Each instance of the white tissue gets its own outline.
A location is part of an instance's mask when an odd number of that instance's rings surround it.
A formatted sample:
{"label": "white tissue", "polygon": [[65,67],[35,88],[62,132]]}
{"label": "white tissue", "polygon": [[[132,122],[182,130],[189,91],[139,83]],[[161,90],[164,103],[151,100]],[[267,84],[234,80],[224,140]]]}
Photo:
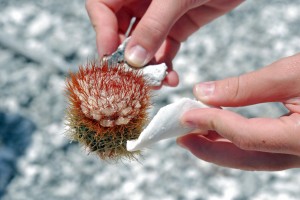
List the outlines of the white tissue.
{"label": "white tissue", "polygon": [[133,140],[127,141],[127,151],[136,151],[148,147],[157,142],[164,139],[181,136],[191,132],[194,128],[185,127],[182,125],[180,120],[183,113],[193,109],[200,108],[205,108],[210,107],[198,101],[187,98],[182,98],[182,99],[174,103],[168,105],[161,108],[151,121],[147,127],[142,132],[137,140]]}

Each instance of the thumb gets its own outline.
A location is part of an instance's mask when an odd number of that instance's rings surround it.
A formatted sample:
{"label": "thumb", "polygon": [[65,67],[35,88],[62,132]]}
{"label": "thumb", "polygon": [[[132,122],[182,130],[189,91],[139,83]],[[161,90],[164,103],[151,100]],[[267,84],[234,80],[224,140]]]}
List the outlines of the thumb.
{"label": "thumb", "polygon": [[142,18],[133,32],[130,40],[126,47],[125,54],[125,58],[127,62],[131,65],[135,67],[141,67],[148,63],[152,58],[163,42],[166,38],[170,30],[177,20],[191,7],[190,3],[185,3],[194,1],[170,0],[153,0],[145,14]]}
{"label": "thumb", "polygon": [[300,88],[296,86],[300,84],[299,76],[300,72],[300,54],[282,59],[262,69],[239,76],[217,81],[200,83],[194,86],[194,94],[196,98],[208,104],[216,106],[242,106],[267,102],[281,102],[300,95]]}

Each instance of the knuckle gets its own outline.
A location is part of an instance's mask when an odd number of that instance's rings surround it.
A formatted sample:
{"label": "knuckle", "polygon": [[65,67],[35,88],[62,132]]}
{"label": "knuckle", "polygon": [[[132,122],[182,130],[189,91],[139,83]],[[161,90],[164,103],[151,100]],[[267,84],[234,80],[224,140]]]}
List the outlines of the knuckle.
{"label": "knuckle", "polygon": [[242,92],[241,90],[240,83],[241,85],[241,80],[240,76],[235,77],[231,78],[230,78],[226,80],[224,91],[225,91],[226,95],[230,101],[234,102],[238,101],[240,97]]}
{"label": "knuckle", "polygon": [[190,9],[201,5],[205,2],[202,0],[193,0],[183,1],[179,0],[179,1],[182,5],[180,6],[185,9]]}
{"label": "knuckle", "polygon": [[145,33],[149,33],[154,35],[153,36],[158,38],[165,34],[163,30],[164,30],[166,26],[165,26],[160,22],[159,21],[159,20],[154,17],[148,17],[146,23],[145,21],[144,26],[141,27]]}
{"label": "knuckle", "polygon": [[148,17],[144,23],[139,27],[139,34],[142,38],[146,38],[146,40],[142,40],[146,43],[147,43],[147,46],[154,46],[160,44],[160,43],[166,36],[166,31],[165,33],[166,26],[163,25],[163,24],[153,17]]}
{"label": "knuckle", "polygon": [[180,5],[178,6],[184,10],[189,9],[193,7],[195,3],[195,0],[191,0],[183,1],[179,0],[178,2],[177,0],[177,5]]}
{"label": "knuckle", "polygon": [[241,137],[242,136],[237,136],[231,139],[231,140],[233,143],[234,144],[239,148],[243,150],[253,150],[253,148],[254,148],[252,143],[251,140],[246,139]]}

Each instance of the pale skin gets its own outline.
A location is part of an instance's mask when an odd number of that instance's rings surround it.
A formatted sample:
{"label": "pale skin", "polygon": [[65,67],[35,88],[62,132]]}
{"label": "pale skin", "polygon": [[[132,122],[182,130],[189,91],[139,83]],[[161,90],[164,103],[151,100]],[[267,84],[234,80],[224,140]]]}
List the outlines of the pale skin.
{"label": "pale skin", "polygon": [[[222,166],[246,170],[266,170],[273,171],[300,167],[300,53],[296,55],[284,58],[256,71],[236,77],[232,77],[224,80],[196,84],[194,88],[194,94],[196,98],[208,104],[218,107],[236,107],[269,102],[281,102],[289,110],[288,114],[278,118],[253,118],[249,119],[230,111],[216,108],[195,109],[186,113],[182,116],[182,123],[198,130],[197,132],[177,139],[177,143],[188,150],[200,159]],[[167,86],[176,86],[179,82],[177,73],[172,70],[172,60],[175,56],[182,42],[187,39],[190,35],[209,22],[233,9],[244,1],[238,0],[129,0],[86,0],[86,7],[96,32],[96,39],[99,56],[112,53],[124,38],[124,34],[128,26],[131,17],[135,16],[138,20],[137,24],[131,34],[132,37],[126,48],[125,55],[126,60],[134,67],[139,67],[151,62],[165,62],[170,66],[169,73],[164,82]]]}

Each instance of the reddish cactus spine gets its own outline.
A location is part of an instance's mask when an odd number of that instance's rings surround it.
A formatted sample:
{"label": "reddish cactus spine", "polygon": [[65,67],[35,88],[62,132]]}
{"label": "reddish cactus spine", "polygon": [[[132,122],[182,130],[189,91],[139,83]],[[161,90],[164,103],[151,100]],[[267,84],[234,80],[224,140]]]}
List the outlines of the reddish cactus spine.
{"label": "reddish cactus spine", "polygon": [[150,89],[147,85],[141,73],[137,70],[128,70],[122,63],[115,66],[109,66],[105,60],[99,62],[90,62],[85,67],[80,67],[78,73],[71,73],[67,81],[67,93],[69,100],[69,104],[67,112],[67,119],[70,129],[69,134],[73,140],[78,141],[86,146],[91,152],[95,152],[103,159],[116,159],[125,157],[132,158],[136,152],[127,152],[126,145],[127,140],[137,139],[147,121],[147,110],[150,105]]}

